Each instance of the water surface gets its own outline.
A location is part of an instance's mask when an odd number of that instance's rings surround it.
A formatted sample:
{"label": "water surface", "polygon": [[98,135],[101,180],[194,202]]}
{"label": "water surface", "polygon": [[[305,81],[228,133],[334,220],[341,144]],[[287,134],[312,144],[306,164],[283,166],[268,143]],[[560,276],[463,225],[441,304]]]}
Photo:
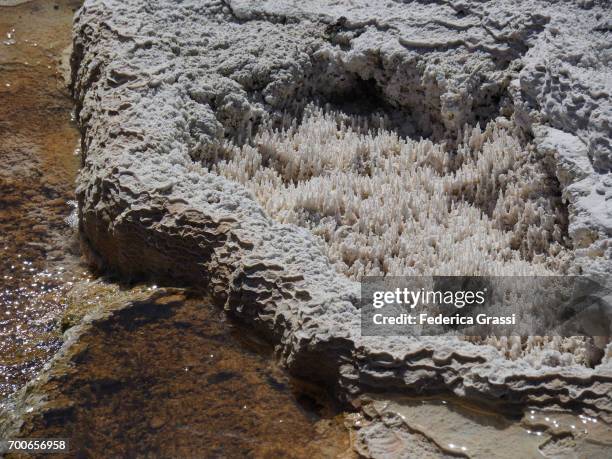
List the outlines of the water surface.
{"label": "water surface", "polygon": [[71,41],[71,24],[73,13],[80,3],[74,0],[46,1],[39,0],[12,7],[0,5],[0,398],[15,390],[34,375],[59,346],[59,339],[54,330],[57,318],[65,306],[64,294],[74,280],[82,278],[83,269],[77,266],[78,258],[71,254],[72,233],[64,219],[71,213],[70,203],[74,195],[74,184],[79,162],[74,154],[80,134],[71,120],[72,103],[65,85],[65,77],[60,69],[66,67]]}

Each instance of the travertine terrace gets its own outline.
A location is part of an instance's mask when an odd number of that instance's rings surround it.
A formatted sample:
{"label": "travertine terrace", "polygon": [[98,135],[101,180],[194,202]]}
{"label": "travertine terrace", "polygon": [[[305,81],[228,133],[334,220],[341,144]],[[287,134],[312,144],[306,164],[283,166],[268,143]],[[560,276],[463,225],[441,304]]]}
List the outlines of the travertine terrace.
{"label": "travertine terrace", "polygon": [[464,396],[483,399],[502,396],[511,404],[544,398],[561,405],[578,402],[595,411],[608,414],[612,408],[608,390],[611,379],[609,353],[594,370],[572,362],[560,367],[504,359],[495,348],[451,339],[363,338],[359,334],[358,284],[335,271],[318,238],[305,228],[274,221],[244,186],[205,169],[221,160],[229,145],[248,145],[262,126],[287,127],[287,119],[300,119],[311,102],[365,118],[381,112],[388,128],[410,138],[426,137],[453,150],[466,135],[466,126],[506,123],[520,146],[530,145],[547,162],[570,211],[566,232],[574,269],[604,277],[610,274],[610,134],[609,69],[602,57],[609,38],[609,10],[597,2],[521,2],[520,8],[501,2],[391,2],[382,7],[359,1],[348,7],[325,2],[162,2],[153,9],[147,2],[87,1],[76,20],[73,62],[74,91],[83,138],[83,168],[77,190],[82,234],[94,262],[129,277],[150,277],[185,282],[210,290],[236,319],[250,324],[275,343],[282,361],[291,371],[334,386],[339,398],[348,399],[364,390],[449,390]]}
{"label": "travertine terrace", "polygon": [[[612,171],[609,43],[612,24],[609,1],[393,1],[382,3],[359,0],[348,6],[332,1],[160,1],[153,7],[148,1],[87,0],[74,25],[73,88],[82,135],[82,168],[78,188],[80,229],[92,263],[130,278],[153,278],[205,288],[237,320],[248,324],[276,345],[281,362],[293,373],[329,385],[340,400],[350,400],[364,391],[447,392],[478,401],[502,400],[509,405],[571,406],[605,418],[612,418],[612,348],[592,368],[565,356],[562,346],[515,353],[509,360],[494,345],[470,343],[453,338],[368,338],[360,336],[358,275],[364,271],[338,268],[338,259],[348,265],[360,256],[334,254],[307,223],[272,212],[249,180],[240,178],[241,166],[230,170],[231,163],[257,153],[262,136],[276,135],[275,146],[290,142],[316,104],[339,117],[370,123],[370,139],[394,135],[396,143],[409,143],[418,160],[436,162],[463,148],[468,164],[484,154],[477,136],[482,135],[501,146],[499,156],[514,151],[518,157],[503,174],[525,166],[523,154],[539,164],[526,177],[545,189],[548,198],[519,206],[519,214],[533,207],[538,217],[527,221],[525,245],[508,246],[508,258],[526,274],[542,270],[585,273],[606,281],[612,272]],[[494,214],[466,189],[457,193],[459,205],[469,205],[490,223],[496,242],[512,239],[511,229],[487,220]],[[435,152],[424,160],[419,153]],[[385,129],[378,132],[377,116]]]}

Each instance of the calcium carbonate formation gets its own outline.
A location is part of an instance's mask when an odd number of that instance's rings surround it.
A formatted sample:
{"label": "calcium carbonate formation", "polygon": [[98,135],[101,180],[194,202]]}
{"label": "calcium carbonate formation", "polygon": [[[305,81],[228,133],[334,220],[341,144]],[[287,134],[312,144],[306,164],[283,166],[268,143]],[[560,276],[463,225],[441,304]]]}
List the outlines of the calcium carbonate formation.
{"label": "calcium carbonate formation", "polygon": [[288,130],[263,129],[247,146],[230,148],[211,165],[211,171],[247,186],[269,215],[281,222],[306,227],[328,246],[327,255],[340,272],[355,280],[365,275],[548,275],[566,272],[570,253],[566,250],[567,224],[555,184],[542,165],[548,159],[537,155],[532,145],[523,145],[503,126],[510,121],[491,122],[483,132],[479,127],[466,131],[456,150],[425,140],[416,141],[399,137],[396,133],[384,129],[359,131],[355,119],[309,107],[299,127],[295,122]]}
{"label": "calcium carbonate formation", "polygon": [[611,381],[609,355],[592,359],[581,341],[542,345],[510,342],[472,343],[451,338],[365,338],[360,336],[357,278],[366,273],[514,274],[583,273],[604,277],[610,274],[608,183],[609,170],[610,106],[601,51],[606,45],[608,10],[598,3],[523,1],[520,7],[498,2],[391,2],[382,7],[361,0],[348,5],[322,1],[301,3],[233,1],[146,2],[87,1],[76,20],[73,80],[83,138],[83,166],[78,189],[80,228],[95,263],[128,276],[173,278],[205,288],[232,314],[276,342],[281,359],[291,371],[333,384],[342,399],[368,389],[406,391],[424,387],[480,398],[503,396],[513,404],[547,396],[551,403],[579,402],[598,411],[612,410],[610,397],[602,392],[603,381]]}
{"label": "calcium carbonate formation", "polygon": [[293,373],[327,384],[344,401],[367,391],[452,393],[472,400],[573,407],[596,416],[612,417],[612,347],[599,343],[605,354],[594,359],[585,340],[494,339],[471,342],[450,337],[361,337],[358,276],[376,273],[511,274],[582,273],[607,280],[612,272],[611,82],[609,61],[610,13],[609,1],[405,1],[299,2],[227,0],[144,1],[86,0],[74,25],[73,86],[82,138],[82,167],[77,192],[81,233],[93,263],[129,278],[158,278],[186,282],[206,290],[236,319],[246,323],[275,344],[280,360]]}

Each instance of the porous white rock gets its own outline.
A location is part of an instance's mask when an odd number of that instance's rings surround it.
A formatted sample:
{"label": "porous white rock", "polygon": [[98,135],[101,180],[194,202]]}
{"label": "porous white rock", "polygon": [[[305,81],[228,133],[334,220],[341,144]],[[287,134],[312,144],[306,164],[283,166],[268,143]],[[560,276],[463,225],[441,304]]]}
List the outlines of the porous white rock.
{"label": "porous white rock", "polygon": [[[536,365],[522,357],[508,361],[495,347],[447,338],[361,337],[358,305],[359,285],[336,272],[317,239],[306,229],[273,221],[243,185],[203,170],[198,162],[216,163],[228,140],[242,146],[264,122],[280,125],[289,117],[301,117],[304,107],[313,100],[363,114],[382,109],[397,132],[452,142],[462,137],[464,125],[484,124],[500,115],[514,118],[527,142],[535,123],[552,127],[580,139],[595,172],[564,188],[570,202],[570,235],[588,260],[584,267],[609,276],[610,262],[606,139],[610,138],[609,99],[589,85],[610,69],[600,52],[588,51],[588,44],[609,12],[606,2],[548,2],[537,0],[514,2],[387,2],[353,1],[350,7],[338,2],[202,1],[87,0],[76,18],[73,60],[73,83],[82,135],[83,166],[78,185],[80,227],[85,242],[99,266],[129,275],[179,280],[208,289],[236,319],[247,322],[276,344],[279,357],[291,372],[331,385],[341,399],[350,399],[364,390],[410,392],[447,391],[477,400],[503,400],[507,403],[581,407],[586,413],[612,417],[612,363],[608,357],[595,370],[575,363],[557,368],[547,355]],[[572,59],[572,55],[542,41],[558,35],[571,42],[574,25],[582,28],[577,37],[587,70],[579,82],[557,88],[537,79],[538,59]],[[588,93],[594,120],[557,99],[568,92]],[[562,68],[551,64],[546,71],[553,77]],[[581,152],[571,150],[567,158],[580,158]]]}
{"label": "porous white rock", "polygon": [[604,282],[610,282],[612,247],[611,243],[612,231],[612,172],[595,171],[588,146],[576,136],[548,126],[535,125],[533,129],[538,150],[553,154],[556,160],[556,174],[563,191],[563,196],[569,206],[569,235],[573,241],[578,263],[585,273]]}

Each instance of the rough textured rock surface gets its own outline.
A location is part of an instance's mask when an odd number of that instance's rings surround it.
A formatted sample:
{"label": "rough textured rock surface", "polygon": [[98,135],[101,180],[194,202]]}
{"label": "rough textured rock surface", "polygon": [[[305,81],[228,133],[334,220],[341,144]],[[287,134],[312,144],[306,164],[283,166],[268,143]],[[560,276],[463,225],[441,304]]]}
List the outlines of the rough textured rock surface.
{"label": "rough textured rock surface", "polygon": [[99,267],[116,270],[126,276],[173,279],[205,288],[237,319],[251,324],[277,345],[280,358],[292,372],[334,386],[339,398],[350,399],[364,390],[408,392],[447,391],[477,400],[503,400],[507,403],[580,407],[591,414],[612,418],[612,359],[609,353],[595,369],[577,366],[535,368],[524,360],[507,361],[494,348],[448,338],[361,338],[357,284],[338,275],[323,255],[320,245],[306,230],[272,221],[242,186],[193,166],[195,161],[211,160],[226,139],[243,144],[264,120],[298,115],[305,105],[315,99],[347,111],[385,110],[401,133],[453,140],[465,125],[514,114],[527,135],[536,134],[540,147],[559,155],[558,175],[570,204],[571,230],[584,271],[609,276],[611,260],[610,91],[609,67],[604,51],[609,42],[610,9],[607,1],[435,2],[352,2],[351,8],[336,2],[163,1],[157,2],[88,0],[76,18],[73,60],[73,83],[82,135],[83,167],[77,190],[82,235]]}

